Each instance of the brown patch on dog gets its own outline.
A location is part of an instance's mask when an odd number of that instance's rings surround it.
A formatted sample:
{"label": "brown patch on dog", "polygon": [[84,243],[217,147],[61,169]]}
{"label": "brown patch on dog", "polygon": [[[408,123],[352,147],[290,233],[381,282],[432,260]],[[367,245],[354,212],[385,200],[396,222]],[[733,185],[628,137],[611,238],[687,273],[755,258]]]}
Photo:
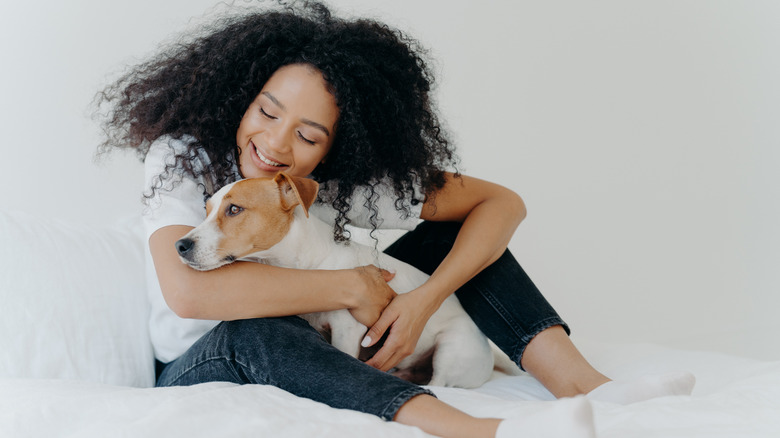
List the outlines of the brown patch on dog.
{"label": "brown patch on dog", "polygon": [[255,252],[269,249],[283,239],[289,231],[292,222],[295,206],[301,205],[308,218],[308,209],[316,198],[318,184],[313,180],[289,176],[285,174],[280,174],[273,178],[257,178],[247,179],[236,182],[222,198],[218,207],[210,199],[207,203],[207,215],[211,215],[213,209],[217,209],[215,218],[216,224],[223,236],[218,245],[218,251],[234,259],[238,259]]}
{"label": "brown patch on dog", "polygon": [[270,179],[248,179],[237,182],[222,199],[217,209],[215,220],[218,227],[222,233],[223,237],[219,243],[219,252],[233,256],[237,259],[258,251],[269,249],[280,241],[288,232],[293,219],[292,210],[286,210],[279,208],[280,202],[279,194],[276,184]]}
{"label": "brown patch on dog", "polygon": [[307,218],[308,216],[308,210],[316,198],[318,187],[318,183],[310,179],[291,176],[281,172],[273,178],[279,187],[282,199],[283,208],[288,209],[294,209],[294,206],[301,205]]}

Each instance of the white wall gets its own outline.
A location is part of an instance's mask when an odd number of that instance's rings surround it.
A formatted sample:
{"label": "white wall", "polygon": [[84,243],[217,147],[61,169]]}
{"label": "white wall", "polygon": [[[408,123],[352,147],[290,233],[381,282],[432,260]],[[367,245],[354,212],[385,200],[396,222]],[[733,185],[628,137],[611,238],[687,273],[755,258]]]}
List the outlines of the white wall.
{"label": "white wall", "polygon": [[[336,8],[376,16],[409,31],[431,49],[440,77],[438,95],[443,113],[458,140],[465,173],[501,182],[523,195],[530,212],[510,247],[580,337],[622,342],[648,342],[780,359],[780,345],[773,333],[780,328],[775,309],[780,308],[780,176],[780,49],[780,3],[772,1],[687,0],[625,1],[382,1],[334,0]],[[98,133],[86,110],[95,92],[127,63],[151,53],[156,44],[214,5],[215,0],[138,1],[126,4],[88,0],[3,3],[0,7],[0,122],[4,135],[0,179],[7,192],[5,208],[97,223],[139,211],[140,166],[132,156],[119,157],[98,167],[91,162]]]}

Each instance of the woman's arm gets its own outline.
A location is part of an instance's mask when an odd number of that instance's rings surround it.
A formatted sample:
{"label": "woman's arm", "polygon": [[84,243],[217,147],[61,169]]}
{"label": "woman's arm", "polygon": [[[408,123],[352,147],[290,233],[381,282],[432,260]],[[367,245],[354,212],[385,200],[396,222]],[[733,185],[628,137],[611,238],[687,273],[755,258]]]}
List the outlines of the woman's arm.
{"label": "woman's arm", "polygon": [[220,320],[231,320],[261,317],[283,316],[348,308],[357,320],[368,326],[372,325],[395,295],[386,282],[392,279],[392,274],[372,266],[346,270],[296,270],[249,262],[236,262],[211,271],[197,271],[182,263],[173,244],[193,228],[188,226],[167,226],[156,231],[150,236],[149,244],[158,278],[166,303],[179,316],[185,318]]}
{"label": "woman's arm", "polygon": [[451,251],[425,285],[430,298],[440,304],[448,296],[485,268],[497,260],[505,251],[517,227],[526,216],[525,204],[517,194],[503,186],[463,175],[460,180],[448,174],[447,183],[430,202],[425,202],[421,217],[426,220],[437,221],[457,221],[463,224]]}
{"label": "woman's arm", "polygon": [[372,344],[390,327],[390,334],[381,350],[367,363],[382,370],[390,369],[412,352],[427,321],[446,298],[483,269],[498,259],[505,250],[515,230],[527,213],[522,198],[510,190],[499,185],[467,176],[457,178],[448,173],[446,185],[426,200],[421,215],[422,219],[434,221],[462,221],[462,226],[450,252],[424,285],[409,293],[397,296],[385,310],[380,318],[368,332]]}

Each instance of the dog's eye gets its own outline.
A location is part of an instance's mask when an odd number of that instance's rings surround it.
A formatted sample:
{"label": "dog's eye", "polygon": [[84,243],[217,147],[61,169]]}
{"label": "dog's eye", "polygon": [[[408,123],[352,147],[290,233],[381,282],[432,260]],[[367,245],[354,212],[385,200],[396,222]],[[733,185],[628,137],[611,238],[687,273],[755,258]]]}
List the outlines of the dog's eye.
{"label": "dog's eye", "polygon": [[226,211],[226,215],[229,216],[235,216],[242,212],[244,209],[241,207],[232,204],[230,205],[229,205]]}

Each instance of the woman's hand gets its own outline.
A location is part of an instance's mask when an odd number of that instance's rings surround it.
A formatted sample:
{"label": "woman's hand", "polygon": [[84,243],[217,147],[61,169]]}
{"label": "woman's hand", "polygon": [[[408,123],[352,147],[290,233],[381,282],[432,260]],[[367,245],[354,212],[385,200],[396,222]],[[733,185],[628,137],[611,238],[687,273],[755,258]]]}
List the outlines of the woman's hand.
{"label": "woman's hand", "polygon": [[383,336],[389,327],[390,332],[381,349],[366,363],[371,366],[383,371],[387,371],[397,365],[406,357],[413,353],[422,332],[430,317],[438,307],[422,299],[418,289],[405,294],[397,295],[384,311],[379,319],[369,330],[362,346],[367,347],[372,345]]}
{"label": "woman's hand", "polygon": [[357,275],[358,281],[350,286],[355,286],[354,293],[355,304],[348,309],[354,318],[359,322],[369,328],[377,322],[385,309],[394,299],[398,295],[386,284],[396,275],[386,270],[372,265],[358,267],[353,269]]}

